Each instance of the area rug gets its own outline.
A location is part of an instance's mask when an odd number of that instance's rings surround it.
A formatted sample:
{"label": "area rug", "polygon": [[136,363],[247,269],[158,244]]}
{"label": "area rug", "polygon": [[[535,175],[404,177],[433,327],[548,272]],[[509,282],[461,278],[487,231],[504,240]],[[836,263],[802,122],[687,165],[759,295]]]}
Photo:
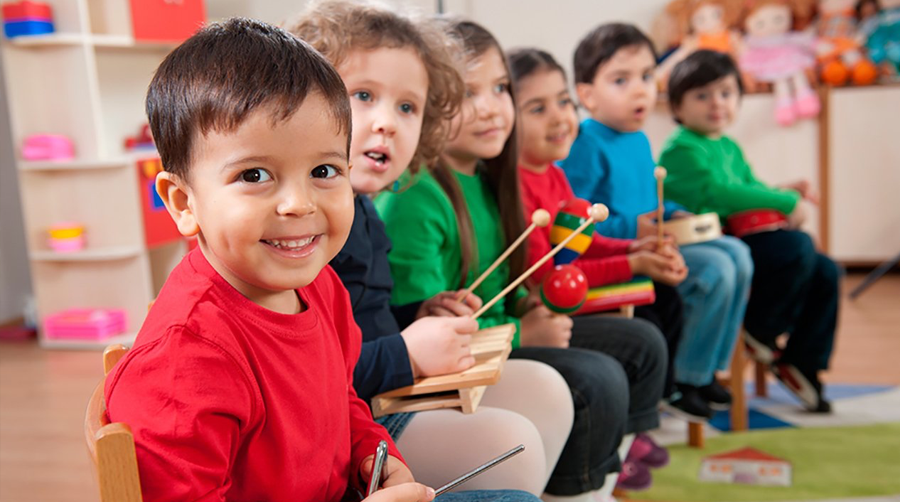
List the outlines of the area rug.
{"label": "area rug", "polygon": [[[708,439],[705,448],[697,450],[681,445],[670,445],[671,463],[666,467],[654,472],[654,485],[649,491],[630,493],[631,500],[679,502],[736,502],[816,500],[892,495],[900,495],[900,422],[861,426],[785,428],[722,435]],[[789,487],[773,487],[699,482],[698,477],[702,459],[707,456],[745,447],[752,447],[791,462],[793,470],[793,484]]]}

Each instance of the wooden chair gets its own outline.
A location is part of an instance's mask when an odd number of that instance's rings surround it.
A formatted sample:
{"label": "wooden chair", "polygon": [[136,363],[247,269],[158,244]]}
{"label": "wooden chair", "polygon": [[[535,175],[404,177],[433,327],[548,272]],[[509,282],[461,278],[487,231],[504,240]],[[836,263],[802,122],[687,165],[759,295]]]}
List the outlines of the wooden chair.
{"label": "wooden chair", "polygon": [[133,435],[127,424],[121,423],[110,423],[106,416],[106,408],[104,400],[104,386],[106,376],[128,349],[119,343],[106,348],[103,353],[104,377],[95,389],[89,401],[85,416],[84,431],[87,446],[96,469],[99,482],[101,502],[141,502],[142,498]]}

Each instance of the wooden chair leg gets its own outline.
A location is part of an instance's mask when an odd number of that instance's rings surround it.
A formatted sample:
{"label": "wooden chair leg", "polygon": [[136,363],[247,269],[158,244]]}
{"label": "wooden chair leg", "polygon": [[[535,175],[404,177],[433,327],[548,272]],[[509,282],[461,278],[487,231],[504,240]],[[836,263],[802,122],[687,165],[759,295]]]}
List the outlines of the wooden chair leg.
{"label": "wooden chair leg", "polygon": [[735,346],[731,367],[730,390],[732,397],[732,403],[730,412],[731,426],[731,431],[743,431],[748,429],[748,411],[744,387],[744,374],[746,359],[744,344],[740,340]]}
{"label": "wooden chair leg", "polygon": [[688,446],[695,448],[704,448],[704,443],[703,424],[701,423],[689,422],[688,427]]}
{"label": "wooden chair leg", "polygon": [[767,386],[767,375],[768,369],[767,365],[759,362],[755,362],[755,395],[764,398],[768,397]]}

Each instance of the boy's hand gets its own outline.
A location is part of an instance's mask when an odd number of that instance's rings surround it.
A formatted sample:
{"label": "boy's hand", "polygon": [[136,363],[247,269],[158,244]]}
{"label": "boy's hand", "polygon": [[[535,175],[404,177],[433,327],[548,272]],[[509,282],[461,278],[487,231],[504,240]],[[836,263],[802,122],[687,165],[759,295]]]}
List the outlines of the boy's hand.
{"label": "boy's hand", "polygon": [[404,483],[379,490],[363,500],[366,502],[429,502],[433,500],[435,496],[434,489],[418,483]]}
{"label": "boy's hand", "polygon": [[[415,482],[413,475],[403,462],[394,456],[388,455],[385,463],[384,474],[381,480],[381,487],[387,488],[391,487]],[[366,486],[371,478],[375,454],[365,457],[360,467],[361,478],[365,481]]]}
{"label": "boy's hand", "polygon": [[462,290],[454,292],[448,291],[442,292],[427,300],[422,303],[417,312],[416,319],[420,319],[427,316],[460,317],[473,315],[483,304],[482,299],[473,293],[469,293],[462,301],[456,301],[456,298]]}
{"label": "boy's hand", "polygon": [[633,275],[645,275],[656,281],[673,286],[677,286],[686,278],[688,270],[680,254],[672,248],[664,246],[659,253],[646,251],[641,251],[628,255],[628,259]]}
{"label": "boy's hand", "polygon": [[527,346],[568,348],[572,333],[573,320],[568,316],[554,313],[542,304],[528,311],[521,319],[520,326],[520,344],[523,348]]}
{"label": "boy's hand", "polygon": [[[654,235],[640,238],[633,241],[629,244],[628,252],[633,253],[639,251],[646,251],[657,252],[657,237],[654,233]],[[663,245],[672,247],[678,249],[674,239],[671,235],[665,235],[663,241]]]}
{"label": "boy's hand", "polygon": [[785,188],[793,190],[798,192],[804,200],[806,200],[813,204],[818,204],[820,199],[818,193],[808,180],[803,179],[783,186]]}
{"label": "boy's hand", "polygon": [[788,220],[787,224],[789,229],[799,229],[807,218],[807,211],[805,206],[802,201],[798,201],[794,209],[788,216]]}
{"label": "boy's hand", "polygon": [[465,315],[464,317],[427,317],[417,320],[400,333],[407,348],[414,378],[460,372],[473,366],[475,362],[470,350],[471,335],[478,330],[478,322]]}

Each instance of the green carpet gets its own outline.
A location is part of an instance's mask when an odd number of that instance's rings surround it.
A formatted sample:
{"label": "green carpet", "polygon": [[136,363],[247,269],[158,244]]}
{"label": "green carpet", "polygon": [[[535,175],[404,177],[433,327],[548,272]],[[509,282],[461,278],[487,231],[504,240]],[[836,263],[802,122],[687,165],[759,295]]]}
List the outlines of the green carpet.
{"label": "green carpet", "polygon": [[[708,439],[704,449],[693,449],[683,445],[670,446],[671,462],[666,468],[654,471],[654,486],[648,491],[631,493],[629,497],[638,500],[677,502],[748,502],[831,499],[900,494],[900,422],[857,427],[784,429],[730,434]],[[709,455],[742,448],[749,446],[791,462],[793,467],[793,487],[756,486],[699,482],[698,475],[702,459]]]}

